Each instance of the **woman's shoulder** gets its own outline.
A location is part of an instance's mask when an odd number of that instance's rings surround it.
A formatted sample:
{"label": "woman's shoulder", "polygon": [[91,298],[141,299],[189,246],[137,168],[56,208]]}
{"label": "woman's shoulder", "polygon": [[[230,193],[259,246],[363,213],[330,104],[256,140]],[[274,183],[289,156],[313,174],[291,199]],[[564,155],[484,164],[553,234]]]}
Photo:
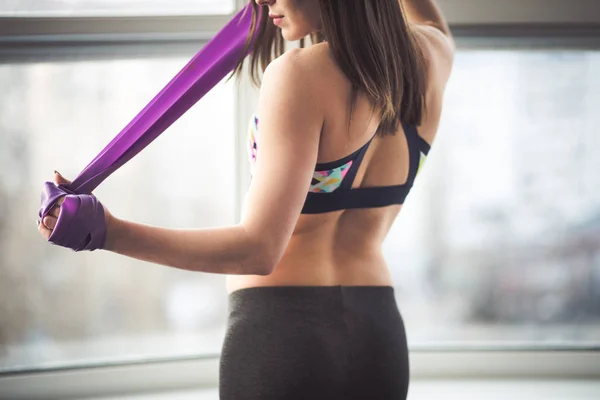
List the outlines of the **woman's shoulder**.
{"label": "woman's shoulder", "polygon": [[306,81],[308,76],[306,63],[302,58],[298,56],[291,51],[285,53],[276,59],[269,63],[263,74],[261,86],[261,92],[267,86],[276,86],[282,91],[290,89],[296,89],[299,82],[307,83]]}
{"label": "woman's shoulder", "polygon": [[271,62],[265,70],[263,77],[263,85],[265,81],[276,81],[281,85],[297,87],[299,85],[303,86],[303,89],[318,89],[319,82],[322,78],[326,63],[330,62],[328,52],[328,47],[321,44],[317,44],[307,48],[294,48],[289,50]]}
{"label": "woman's shoulder", "polygon": [[331,62],[331,55],[329,49],[329,45],[326,43],[320,43],[304,48],[293,48],[288,50],[283,54],[271,62],[265,71],[266,74],[268,70],[275,70],[279,72],[289,71],[301,74],[304,73],[310,73],[323,68],[326,64]]}
{"label": "woman's shoulder", "polygon": [[276,102],[282,106],[299,111],[310,109],[313,114],[318,115],[325,101],[321,89],[323,78],[319,63],[314,60],[315,50],[297,48],[289,50],[271,62],[265,70],[262,77],[259,98],[269,99],[264,103],[272,106]]}

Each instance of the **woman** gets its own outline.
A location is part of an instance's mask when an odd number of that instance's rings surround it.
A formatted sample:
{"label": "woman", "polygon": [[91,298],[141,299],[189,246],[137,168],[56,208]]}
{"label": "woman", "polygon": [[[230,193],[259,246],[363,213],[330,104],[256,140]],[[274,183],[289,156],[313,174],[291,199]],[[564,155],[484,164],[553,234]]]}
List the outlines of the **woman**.
{"label": "woman", "polygon": [[[451,70],[454,48],[449,28],[434,0],[256,0],[252,6],[258,35],[250,59],[254,79],[263,70],[258,109],[250,127],[249,145],[253,179],[245,200],[240,224],[216,229],[173,230],[143,225],[116,218],[105,208],[107,231],[105,249],[134,258],[186,270],[227,274],[230,314],[220,364],[220,394],[222,399],[406,399],[409,373],[407,346],[403,322],[396,304],[392,280],[380,247],[411,187],[438,129],[444,89]],[[283,52],[283,40],[294,41],[311,35],[314,45]],[[61,208],[57,206],[38,228],[48,238]],[[56,174],[56,184],[69,182]]]}

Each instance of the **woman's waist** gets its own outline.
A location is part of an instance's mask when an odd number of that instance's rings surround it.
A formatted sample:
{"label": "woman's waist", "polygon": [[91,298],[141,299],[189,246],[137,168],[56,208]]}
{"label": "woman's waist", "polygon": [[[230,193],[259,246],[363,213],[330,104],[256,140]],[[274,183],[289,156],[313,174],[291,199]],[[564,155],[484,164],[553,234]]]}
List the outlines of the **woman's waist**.
{"label": "woman's waist", "polygon": [[279,263],[271,274],[265,276],[259,275],[231,275],[227,277],[227,289],[228,293],[244,288],[262,286],[392,286],[392,281],[388,266],[381,252],[360,255],[342,254],[335,256],[306,252],[302,255],[291,252],[286,252]]}

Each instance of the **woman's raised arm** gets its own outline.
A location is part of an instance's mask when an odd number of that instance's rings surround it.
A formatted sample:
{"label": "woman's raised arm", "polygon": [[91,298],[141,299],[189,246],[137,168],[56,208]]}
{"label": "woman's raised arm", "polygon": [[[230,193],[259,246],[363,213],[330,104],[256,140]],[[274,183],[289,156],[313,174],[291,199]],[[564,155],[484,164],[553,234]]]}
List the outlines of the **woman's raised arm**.
{"label": "woman's raised arm", "polygon": [[400,4],[403,9],[409,24],[420,25],[427,25],[435,27],[447,36],[452,36],[448,23],[440,8],[434,0],[400,0]]}

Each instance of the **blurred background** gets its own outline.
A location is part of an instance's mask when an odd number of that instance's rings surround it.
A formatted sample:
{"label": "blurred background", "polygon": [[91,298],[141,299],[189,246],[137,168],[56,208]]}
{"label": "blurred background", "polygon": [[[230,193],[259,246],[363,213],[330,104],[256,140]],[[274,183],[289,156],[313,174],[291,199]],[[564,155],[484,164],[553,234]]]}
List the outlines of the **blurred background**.
{"label": "blurred background", "polygon": [[[384,246],[392,274],[411,349],[468,348],[592,348],[600,343],[600,69],[600,14],[590,14],[599,2],[583,0],[572,2],[527,0],[514,10],[515,1],[446,1],[439,1],[454,29],[459,49],[447,91],[440,130],[426,164]],[[227,299],[223,276],[175,270],[104,252],[77,253],[45,243],[35,226],[42,182],[52,178],[54,168],[72,180],[232,15],[236,7],[233,0],[159,0],[129,1],[0,0],[0,301],[0,371],[7,372],[196,355],[218,356],[225,330]],[[246,126],[257,92],[247,84],[223,81],[150,146],[113,175],[94,192],[114,215],[134,221],[174,228],[215,227],[238,223],[240,201],[248,186],[249,174],[244,145]]]}

